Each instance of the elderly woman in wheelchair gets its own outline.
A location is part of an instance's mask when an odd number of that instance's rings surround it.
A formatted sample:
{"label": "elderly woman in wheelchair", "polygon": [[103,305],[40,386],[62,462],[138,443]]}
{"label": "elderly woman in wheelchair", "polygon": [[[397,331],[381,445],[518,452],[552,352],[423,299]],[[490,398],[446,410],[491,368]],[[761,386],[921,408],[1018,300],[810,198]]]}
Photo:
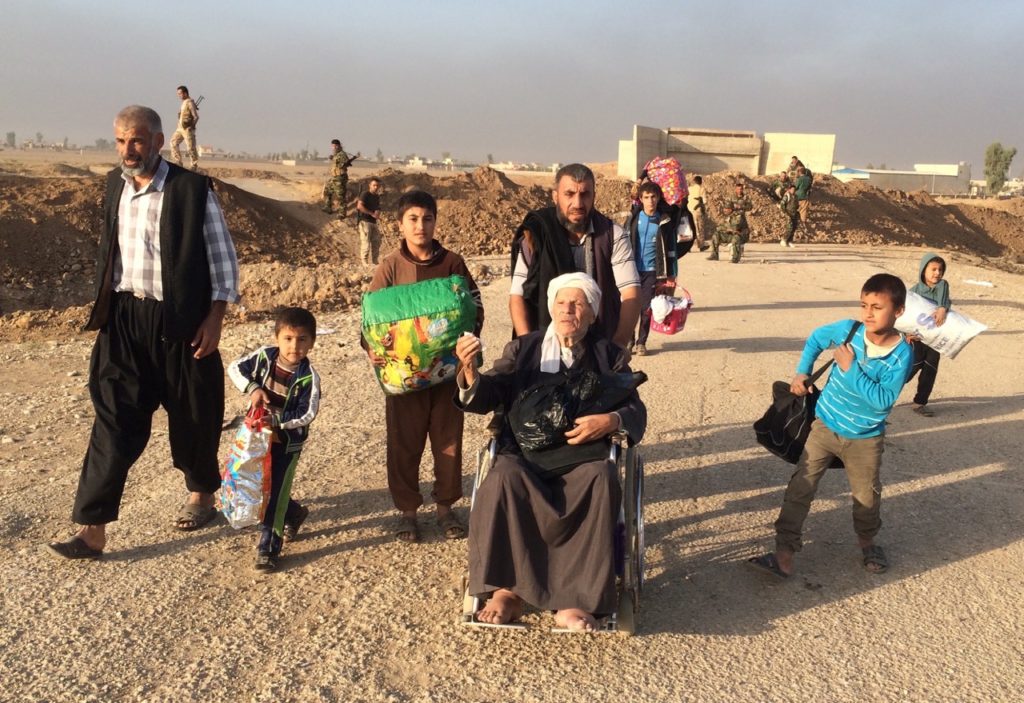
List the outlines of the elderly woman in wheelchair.
{"label": "elderly woman in wheelchair", "polygon": [[[598,628],[597,618],[615,612],[617,602],[614,541],[622,494],[616,468],[608,458],[611,435],[624,432],[633,444],[641,439],[646,426],[646,410],[635,389],[641,376],[616,367],[622,351],[590,327],[600,306],[601,291],[593,279],[581,273],[561,275],[550,282],[547,297],[552,320],[547,330],[530,333],[509,343],[491,371],[481,375],[476,366],[480,340],[468,335],[460,339],[455,351],[460,361],[456,403],[471,413],[488,413],[502,406],[506,411],[495,460],[476,492],[469,528],[469,594],[487,600],[475,616],[477,623],[507,624],[521,617],[525,604],[554,612],[557,627],[588,632]],[[536,432],[540,420],[558,418],[561,407],[544,407],[551,390],[554,397],[576,396],[578,416],[565,418],[558,439],[539,447]],[[590,401],[580,400],[582,387],[592,390]]]}

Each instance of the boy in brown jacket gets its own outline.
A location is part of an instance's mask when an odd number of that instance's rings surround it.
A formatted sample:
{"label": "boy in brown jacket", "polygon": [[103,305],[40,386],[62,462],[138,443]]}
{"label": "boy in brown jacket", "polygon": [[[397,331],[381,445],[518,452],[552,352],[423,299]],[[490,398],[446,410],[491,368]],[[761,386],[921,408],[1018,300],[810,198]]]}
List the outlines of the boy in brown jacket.
{"label": "boy in brown jacket", "polygon": [[[419,466],[428,436],[433,456],[435,481],[432,496],[436,504],[437,521],[447,540],[465,537],[465,528],[450,508],[462,495],[462,453],[463,413],[454,405],[452,385],[442,383],[416,392],[386,396],[387,470],[388,484],[395,506],[401,513],[395,528],[395,536],[401,541],[416,542],[420,537],[416,514],[423,501],[419,488]],[[437,202],[428,192],[414,190],[403,194],[398,201],[397,215],[403,240],[396,250],[381,260],[374,273],[369,290],[376,291],[386,287],[460,275],[467,280],[477,305],[477,321],[474,333],[479,335],[484,316],[479,291],[462,257],[446,249],[433,238],[437,215]],[[372,363],[381,362],[368,350]]]}

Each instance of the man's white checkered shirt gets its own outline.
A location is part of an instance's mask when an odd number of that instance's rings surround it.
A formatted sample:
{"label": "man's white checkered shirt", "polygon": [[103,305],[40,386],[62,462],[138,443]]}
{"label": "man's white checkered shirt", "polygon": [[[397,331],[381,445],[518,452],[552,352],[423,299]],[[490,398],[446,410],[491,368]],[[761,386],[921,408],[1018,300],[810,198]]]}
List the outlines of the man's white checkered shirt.
{"label": "man's white checkered shirt", "polygon": [[[113,262],[113,289],[163,301],[160,247],[160,223],[163,201],[163,192],[169,167],[162,158],[152,179],[142,190],[136,191],[131,177],[122,174],[124,184],[118,210],[118,234],[119,255]],[[207,255],[212,291],[211,300],[237,303],[240,299],[238,287],[239,274],[235,250],[221,208],[214,192],[210,189],[207,196],[203,228],[203,236]]]}

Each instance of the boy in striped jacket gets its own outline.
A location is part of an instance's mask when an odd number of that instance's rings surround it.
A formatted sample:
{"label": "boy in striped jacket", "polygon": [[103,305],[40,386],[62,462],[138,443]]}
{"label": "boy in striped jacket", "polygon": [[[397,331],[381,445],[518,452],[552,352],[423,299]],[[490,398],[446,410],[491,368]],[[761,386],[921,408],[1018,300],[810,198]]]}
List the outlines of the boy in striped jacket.
{"label": "boy in striped jacket", "polygon": [[889,274],[876,274],[868,279],[862,289],[860,298],[862,327],[855,332],[849,344],[843,344],[856,320],[843,320],[817,328],[807,340],[790,389],[796,396],[809,393],[806,383],[818,356],[831,347],[835,364],[817,400],[814,420],[801,457],[787,487],[779,516],[776,522],[776,551],[747,560],[753,568],[784,578],[792,574],[794,555],[802,548],[802,528],[820,480],[835,456],[843,461],[853,497],[853,520],[865,569],[871,573],[883,573],[889,566],[884,550],[873,541],[881,526],[880,511],[881,492],[880,473],[886,419],[908,377],[913,361],[913,348],[895,328],[895,321],[903,311],[907,290],[901,279]]}
{"label": "boy in striped jacket", "polygon": [[309,430],[309,425],[317,415],[320,401],[320,378],[307,357],[316,339],[316,319],[309,311],[298,307],[288,307],[278,313],[275,323],[275,345],[263,347],[233,362],[228,369],[229,378],[241,392],[248,394],[252,405],[266,407],[274,436],[271,445],[271,491],[264,515],[255,568],[260,571],[274,571],[285,539],[294,539],[310,511],[291,498],[291,488],[298,460]]}

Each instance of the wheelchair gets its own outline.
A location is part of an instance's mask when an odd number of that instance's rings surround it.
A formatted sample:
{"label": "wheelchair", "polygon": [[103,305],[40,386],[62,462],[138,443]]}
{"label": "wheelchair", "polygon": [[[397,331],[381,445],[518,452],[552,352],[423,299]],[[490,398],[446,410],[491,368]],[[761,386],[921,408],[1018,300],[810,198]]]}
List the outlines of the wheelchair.
{"label": "wheelchair", "polygon": [[[629,637],[635,633],[640,594],[644,583],[644,529],[643,506],[644,488],[643,463],[636,446],[632,444],[625,432],[619,431],[612,435],[608,459],[615,465],[622,490],[622,499],[617,518],[613,545],[616,575],[615,582],[617,605],[616,611],[598,621],[598,633],[619,633]],[[503,419],[499,412],[495,414],[488,426],[489,440],[478,452],[477,466],[471,494],[470,511],[475,504],[477,491],[495,460]],[[463,601],[461,623],[465,626],[526,629],[527,625],[520,623],[498,625],[480,622],[474,617],[486,601],[469,593],[467,574],[463,579]],[[559,628],[552,628],[556,632],[568,632]]]}

